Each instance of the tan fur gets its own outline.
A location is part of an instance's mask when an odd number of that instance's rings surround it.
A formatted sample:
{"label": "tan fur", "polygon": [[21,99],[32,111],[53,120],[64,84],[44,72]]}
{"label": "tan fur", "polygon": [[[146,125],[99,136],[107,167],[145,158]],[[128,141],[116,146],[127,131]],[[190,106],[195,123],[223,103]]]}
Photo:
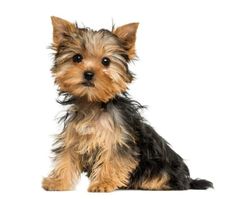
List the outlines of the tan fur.
{"label": "tan fur", "polygon": [[79,156],[75,152],[74,148],[75,144],[75,142],[77,139],[77,135],[73,133],[74,131],[72,127],[72,125],[71,125],[61,134],[59,139],[61,139],[63,143],[64,150],[56,157],[55,163],[55,167],[52,171],[47,178],[44,178],[42,187],[47,190],[55,190],[59,191],[66,190],[70,190],[74,188],[76,180],[77,180],[81,172],[81,165],[79,161],[78,162]]}
{"label": "tan fur", "polygon": [[[101,63],[101,59],[105,56],[109,57],[113,51],[121,51],[117,45],[115,45],[114,41],[109,44],[108,41],[106,47],[102,44],[94,41],[101,40],[98,38],[90,39],[95,42],[87,44],[87,50],[83,52],[84,61],[81,63],[74,63],[71,61],[67,63],[63,64],[60,63],[61,60],[65,60],[72,56],[71,52],[66,53],[61,57],[57,58],[57,69],[54,69],[53,72],[56,82],[60,87],[62,91],[69,92],[76,96],[86,96],[89,101],[101,101],[106,102],[110,99],[116,94],[124,92],[127,88],[127,84],[130,80],[126,73],[124,66],[117,60],[115,56],[111,57],[112,62],[108,69],[104,67]],[[83,72],[87,70],[93,71],[95,74],[95,79],[94,81],[95,87],[91,87],[87,88],[82,85],[83,79]],[[101,37],[101,35],[96,35],[92,37]],[[78,49],[76,53],[80,53]],[[119,59],[123,59],[120,56]],[[106,86],[109,85],[109,87]]]}
{"label": "tan fur", "polygon": [[71,158],[71,154],[70,152],[66,152],[60,157],[58,157],[58,161],[55,168],[48,177],[43,180],[43,188],[47,190],[54,190],[61,191],[72,190],[74,187],[79,174],[79,170],[80,169],[76,168],[76,164],[72,162]]}
{"label": "tan fur", "polygon": [[[53,49],[58,50],[59,43],[69,47],[60,54],[55,61],[56,67],[54,67],[52,71],[56,82],[62,91],[68,92],[76,96],[85,96],[88,100],[93,102],[98,101],[106,102],[114,96],[127,90],[127,83],[131,82],[131,77],[127,76],[126,69],[122,63],[126,61],[124,59],[120,54],[125,54],[125,50],[121,48],[115,36],[101,32],[97,32],[89,30],[78,29],[75,25],[65,20],[56,17],[52,17],[53,31]],[[135,56],[134,46],[135,40],[135,35],[138,25],[137,23],[133,23],[117,28],[114,32],[125,44],[131,59]],[[95,73],[95,77],[94,81],[95,87],[85,87],[81,84],[83,81],[83,72],[87,70],[93,71]],[[111,64],[108,69],[102,65],[101,61],[103,57],[109,57],[111,60]],[[79,63],[73,63],[72,58],[76,54],[83,54],[83,62]],[[64,34],[69,35],[71,39],[66,40],[63,36]]]}
{"label": "tan fur", "polygon": [[[134,159],[130,158],[124,159],[115,154],[103,152],[100,159],[98,160],[94,166],[94,169],[91,178],[91,183],[88,189],[88,191],[96,192],[103,191],[113,191],[116,189],[123,187],[127,187],[129,180],[130,175],[137,165],[137,163]],[[102,166],[98,165],[102,164]]]}
{"label": "tan fur", "polygon": [[[127,82],[128,80],[125,74],[125,72],[120,65],[111,65],[109,70],[105,69],[101,66],[100,59],[96,60],[97,59],[93,59],[88,62],[86,62],[82,65],[83,64],[77,64],[63,65],[62,70],[58,70],[55,74],[56,82],[60,87],[62,91],[66,91],[71,93],[76,96],[86,96],[89,101],[97,101],[97,100],[105,102],[111,98],[117,93],[124,92],[127,88]],[[95,71],[95,87],[89,87],[87,88],[82,85],[83,79],[83,72],[87,70]],[[106,86],[109,85],[109,87]]]}
{"label": "tan fur", "polygon": [[[62,154],[57,156],[55,169],[51,173],[48,178],[44,179],[43,186],[46,190],[68,190],[73,189],[74,183],[81,171],[82,167],[94,162],[93,152],[97,149],[99,149],[92,172],[90,177],[91,181],[91,186],[89,187],[89,191],[109,191],[114,190],[120,187],[127,187],[130,173],[136,168],[138,162],[130,156],[131,157],[121,157],[117,152],[117,146],[126,145],[125,142],[129,135],[128,133],[122,125],[122,120],[116,110],[114,110],[108,113],[103,111],[95,102],[91,104],[84,104],[79,111],[84,114],[84,118],[79,117],[74,120],[58,138],[61,140],[65,148]],[[85,155],[91,158],[86,158],[86,162],[84,162],[83,157]],[[71,111],[78,111],[75,106]],[[135,138],[131,139],[135,142]]]}
{"label": "tan fur", "polygon": [[67,33],[72,34],[76,32],[76,28],[75,25],[65,20],[58,17],[52,16],[51,18],[54,29],[53,27],[53,40],[55,45],[58,45],[64,38],[63,33]]}
{"label": "tan fur", "polygon": [[135,189],[139,189],[154,190],[165,190],[169,189],[168,182],[169,182],[169,178],[168,174],[164,172],[165,173],[163,173],[159,176],[157,178],[151,179],[147,179],[140,183],[135,186]]}
{"label": "tan fur", "polygon": [[131,23],[118,27],[117,29],[113,30],[114,34],[115,34],[121,39],[122,39],[125,44],[128,51],[128,52],[130,59],[132,59],[136,56],[135,49],[136,33],[139,23]]}
{"label": "tan fur", "polygon": [[125,141],[129,135],[126,133],[125,128],[121,125],[117,126],[117,124],[122,124],[121,119],[119,115],[117,115],[96,110],[96,107],[89,107],[94,111],[90,114],[86,114],[87,116],[85,119],[78,123],[75,127],[79,133],[79,138],[80,142],[77,147],[77,152],[81,155],[86,153],[90,154],[97,148],[99,148],[99,153],[96,158],[92,173],[90,177],[91,181],[91,186],[89,187],[89,191],[110,191],[116,189],[120,187],[126,187],[128,183],[130,173],[135,169],[137,165],[137,161],[130,157],[120,157],[117,152],[117,145],[125,145]]}

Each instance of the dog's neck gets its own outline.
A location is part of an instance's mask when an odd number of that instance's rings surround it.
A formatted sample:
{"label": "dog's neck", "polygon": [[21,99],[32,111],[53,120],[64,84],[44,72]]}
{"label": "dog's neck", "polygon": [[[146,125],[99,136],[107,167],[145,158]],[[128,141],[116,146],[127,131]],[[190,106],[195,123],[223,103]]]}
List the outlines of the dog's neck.
{"label": "dog's neck", "polygon": [[90,101],[85,97],[76,97],[74,100],[73,104],[77,106],[81,109],[91,109],[91,110],[95,108],[101,109],[105,111],[107,110],[108,103],[109,105],[111,101],[112,103],[112,99],[107,102],[94,102]]}

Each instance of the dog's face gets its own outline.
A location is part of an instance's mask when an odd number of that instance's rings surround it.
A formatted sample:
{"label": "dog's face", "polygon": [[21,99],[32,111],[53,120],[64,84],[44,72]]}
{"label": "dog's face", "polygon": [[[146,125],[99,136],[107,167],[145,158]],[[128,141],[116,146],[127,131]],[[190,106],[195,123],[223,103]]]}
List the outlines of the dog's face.
{"label": "dog's face", "polygon": [[122,26],[110,31],[102,29],[98,31],[94,31],[86,28],[78,28],[77,25],[56,17],[52,17],[53,31],[53,48],[56,52],[55,57],[55,63],[52,69],[53,74],[55,77],[55,81],[58,85],[60,90],[77,97],[85,97],[90,101],[106,102],[118,94],[126,91],[128,83],[131,83],[133,77],[128,68],[128,62],[135,57],[135,42],[138,23],[133,23]]}

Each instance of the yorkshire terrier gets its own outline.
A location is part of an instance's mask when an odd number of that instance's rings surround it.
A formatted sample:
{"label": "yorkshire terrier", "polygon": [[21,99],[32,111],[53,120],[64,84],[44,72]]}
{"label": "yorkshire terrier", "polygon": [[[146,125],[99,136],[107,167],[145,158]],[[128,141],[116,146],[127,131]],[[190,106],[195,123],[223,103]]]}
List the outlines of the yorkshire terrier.
{"label": "yorkshire terrier", "polygon": [[43,179],[42,186],[45,190],[56,191],[72,190],[75,186],[77,180],[82,172],[86,172],[90,180],[89,192],[109,192],[119,189],[166,190],[206,189],[214,186],[210,181],[191,178],[187,167],[183,160],[170,146],[145,120],[140,114],[140,109],[145,108],[139,103],[131,99],[127,93],[128,84],[133,80],[133,73],[129,70],[128,65],[136,56],[135,49],[136,33],[139,23],[131,23],[117,28],[113,27],[111,31],[104,29],[96,31],[86,28],[81,28],[77,25],[55,16],[51,17],[53,28],[53,41],[52,48],[55,52],[54,66],[52,68],[52,72],[59,90],[59,95],[63,98],[58,102],[69,107],[66,114],[60,119],[64,121],[64,129],[57,137],[53,151],[55,155],[55,165],[48,177]]}

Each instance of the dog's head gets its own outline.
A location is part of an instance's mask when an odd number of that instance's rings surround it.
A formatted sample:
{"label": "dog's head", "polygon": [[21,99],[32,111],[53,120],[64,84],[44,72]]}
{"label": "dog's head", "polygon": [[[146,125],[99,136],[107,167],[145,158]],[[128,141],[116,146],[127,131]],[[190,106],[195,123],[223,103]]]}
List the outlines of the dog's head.
{"label": "dog's head", "polygon": [[132,23],[116,28],[111,31],[103,29],[96,31],[86,28],[80,28],[75,24],[69,22],[63,19],[56,17],[51,17],[53,26],[53,41],[52,48],[56,51],[55,56],[55,62],[52,70],[56,84],[58,84],[60,91],[66,92],[76,97],[86,97],[88,101],[93,101],[106,102],[118,94],[126,91],[128,83],[132,81],[133,77],[128,68],[128,63],[136,57],[135,50],[136,31],[138,27],[138,23]]}

